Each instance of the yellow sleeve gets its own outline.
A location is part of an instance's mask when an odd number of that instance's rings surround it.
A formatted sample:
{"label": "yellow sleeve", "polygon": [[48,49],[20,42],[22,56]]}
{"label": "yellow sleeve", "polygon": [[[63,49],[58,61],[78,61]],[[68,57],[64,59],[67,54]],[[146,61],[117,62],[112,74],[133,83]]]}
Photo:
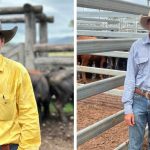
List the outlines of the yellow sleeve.
{"label": "yellow sleeve", "polygon": [[37,107],[31,82],[30,77],[26,69],[24,69],[22,74],[21,77],[17,92],[18,98],[17,96],[18,111],[19,119],[18,120],[22,130],[21,129],[21,133],[20,140],[18,150],[39,150],[39,147],[41,143],[40,131],[39,122],[39,117],[37,109]]}

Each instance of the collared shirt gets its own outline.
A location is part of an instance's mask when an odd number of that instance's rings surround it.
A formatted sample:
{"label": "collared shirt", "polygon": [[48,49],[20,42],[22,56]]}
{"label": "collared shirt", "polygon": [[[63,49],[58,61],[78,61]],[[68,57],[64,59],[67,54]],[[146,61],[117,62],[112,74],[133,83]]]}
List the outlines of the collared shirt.
{"label": "collared shirt", "polygon": [[19,144],[19,146],[18,150],[38,150],[40,145],[41,140],[40,137],[40,131],[38,114],[37,107],[31,82],[28,72],[21,64],[0,55],[0,145],[11,143]]}
{"label": "collared shirt", "polygon": [[124,85],[124,90],[122,98],[122,101],[124,105],[124,108],[125,114],[133,113],[132,107],[133,101],[133,96],[135,88],[135,87],[139,87],[141,89],[150,91],[150,42],[149,33],[148,35],[134,42],[131,47],[128,58],[126,75]]}

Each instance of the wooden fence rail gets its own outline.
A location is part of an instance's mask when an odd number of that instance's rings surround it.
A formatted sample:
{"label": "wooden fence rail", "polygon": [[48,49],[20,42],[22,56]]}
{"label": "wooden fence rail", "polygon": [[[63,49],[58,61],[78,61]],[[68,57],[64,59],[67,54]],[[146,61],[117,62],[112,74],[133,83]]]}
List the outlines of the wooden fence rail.
{"label": "wooden fence rail", "polygon": [[33,12],[36,13],[41,13],[42,11],[42,6],[36,5],[37,6],[32,6],[28,4],[25,4],[24,7],[0,7],[0,15],[13,14],[24,14],[25,12],[30,10],[31,8]]}
{"label": "wooden fence rail", "polygon": [[70,44],[66,45],[57,45],[43,44],[35,44],[34,47],[34,52],[65,52],[69,51],[73,52],[74,47],[72,47],[74,46]]}
{"label": "wooden fence rail", "polygon": [[[7,17],[3,18],[0,18],[1,22],[4,23],[25,23],[25,17]],[[55,22],[54,21],[54,17],[52,16],[46,16],[45,21],[51,23]],[[42,19],[41,13],[40,15],[36,15],[36,22],[40,22]]]}

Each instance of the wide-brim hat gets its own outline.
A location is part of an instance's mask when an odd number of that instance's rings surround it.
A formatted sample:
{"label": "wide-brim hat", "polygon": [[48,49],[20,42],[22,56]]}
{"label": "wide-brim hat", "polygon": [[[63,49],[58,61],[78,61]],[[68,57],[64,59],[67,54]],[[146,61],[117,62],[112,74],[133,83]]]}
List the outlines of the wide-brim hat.
{"label": "wide-brim hat", "polygon": [[148,21],[150,18],[150,12],[149,12],[148,16],[141,16],[140,21],[141,26],[145,29],[148,30],[150,30],[150,28],[147,23],[148,23]]}
{"label": "wide-brim hat", "polygon": [[18,27],[16,26],[11,29],[7,30],[3,30],[0,25],[0,36],[1,34],[4,38],[4,43],[6,43],[10,41],[15,35],[17,31]]}

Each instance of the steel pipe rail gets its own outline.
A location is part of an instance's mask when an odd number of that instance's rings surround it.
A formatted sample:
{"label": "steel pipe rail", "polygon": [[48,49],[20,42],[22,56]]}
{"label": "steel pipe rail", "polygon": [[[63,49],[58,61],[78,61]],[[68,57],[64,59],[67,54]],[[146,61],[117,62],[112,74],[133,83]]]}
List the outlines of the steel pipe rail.
{"label": "steel pipe rail", "polygon": [[114,27],[102,27],[97,25],[97,26],[89,24],[78,24],[77,26],[77,30],[94,30],[101,31],[99,30],[112,31],[119,31],[119,26],[118,28]]}
{"label": "steel pipe rail", "polygon": [[142,15],[147,15],[150,9],[150,7],[146,6],[133,3],[119,0],[91,0],[93,1],[89,0],[78,0],[77,2],[77,6],[82,7],[97,9],[109,10],[112,11],[121,12],[133,14],[139,15],[144,14]]}
{"label": "steel pipe rail", "polygon": [[77,100],[81,100],[94,95],[107,91],[120,86],[123,85],[125,77],[125,75],[119,75],[121,76],[117,76],[113,77],[98,81],[90,83],[87,84],[81,87],[78,87],[77,90]]}
{"label": "steel pipe rail", "polygon": [[81,40],[77,42],[77,54],[81,54],[94,53],[102,52],[115,51],[115,50],[117,51],[128,50],[131,46],[131,44],[137,39],[99,39],[95,40],[82,40],[81,42]]}
{"label": "steel pipe rail", "polygon": [[124,112],[123,111],[119,111],[119,112],[108,117],[102,120],[95,123],[96,124],[90,125],[90,126],[79,131],[78,130],[77,137],[77,144],[78,146],[93,138],[107,130],[111,128],[119,123],[123,121]]}
{"label": "steel pipe rail", "polygon": [[93,36],[100,37],[116,38],[140,38],[144,37],[147,33],[141,33],[127,32],[108,32],[104,31],[106,32],[100,31],[85,30],[78,30],[77,33],[77,35]]}
{"label": "steel pipe rail", "polygon": [[67,45],[52,45],[48,44],[44,43],[46,44],[35,44],[34,47],[34,51],[37,52],[62,52],[71,51],[72,52],[74,48],[72,44],[67,44],[69,45],[65,44]]}
{"label": "steel pipe rail", "polygon": [[90,55],[104,56],[110,57],[123,58],[128,58],[128,56],[129,52],[113,51],[109,52],[99,53],[90,53]]}
{"label": "steel pipe rail", "polygon": [[122,71],[110,69],[98,68],[94,67],[80,66],[78,64],[77,69],[77,71],[82,72],[94,73],[99,74],[109,75],[116,76],[121,75],[125,75],[125,72],[127,71]]}
{"label": "steel pipe rail", "polygon": [[[123,94],[123,90],[115,89],[110,90],[105,92],[104,93],[117,96],[122,96]],[[77,83],[77,86],[80,87],[85,85],[86,84]]]}
{"label": "steel pipe rail", "polygon": [[78,83],[77,82],[77,86],[84,86],[84,84]]}
{"label": "steel pipe rail", "polygon": [[109,24],[116,24],[120,23],[120,22],[116,20],[104,19],[94,18],[90,18],[78,17],[77,19],[77,23],[85,23],[89,22],[97,24],[98,23],[107,22]]}
{"label": "steel pipe rail", "polygon": [[[110,90],[103,93],[108,94],[118,96],[122,96],[123,92],[123,90],[115,89],[111,89],[113,90]],[[80,87],[85,85],[86,84],[77,83],[77,86]]]}
{"label": "steel pipe rail", "polygon": [[138,20],[139,18],[139,16],[137,15],[130,14],[124,13],[112,12],[108,11],[110,12],[105,11],[101,12],[103,11],[99,12],[90,12],[87,11],[83,12],[77,12],[77,17],[80,17],[84,18],[82,17],[87,18],[96,18],[96,16],[98,20],[99,17],[107,17],[107,18],[109,17],[114,18],[112,17],[124,18],[128,17]]}
{"label": "steel pipe rail", "polygon": [[123,90],[115,89],[110,90],[105,92],[104,93],[117,96],[122,96],[123,94]]}

